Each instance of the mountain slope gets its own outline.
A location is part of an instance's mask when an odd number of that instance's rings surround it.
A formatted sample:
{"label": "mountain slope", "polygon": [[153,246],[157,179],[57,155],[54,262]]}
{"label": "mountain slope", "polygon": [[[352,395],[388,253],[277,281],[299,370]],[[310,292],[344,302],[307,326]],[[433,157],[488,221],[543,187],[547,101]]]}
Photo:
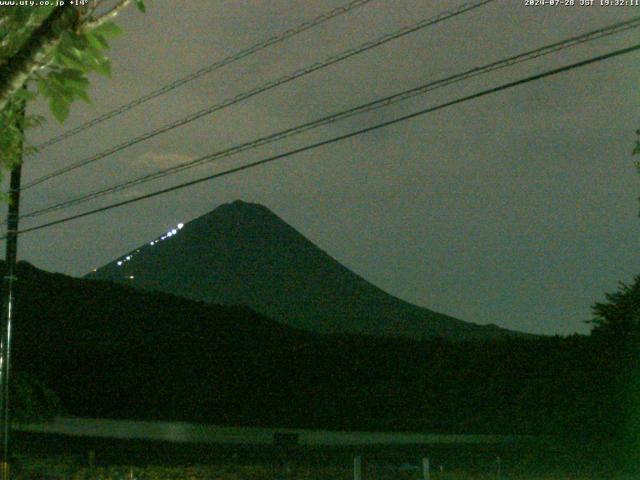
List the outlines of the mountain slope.
{"label": "mountain slope", "polygon": [[490,338],[514,333],[494,326],[481,326],[469,323],[407,303],[384,292],[340,264],[263,206],[238,201],[222,206],[186,224],[162,240],[145,245],[89,274],[87,278],[129,283],[139,288],[166,292],[214,304],[246,305],[263,314],[297,328],[323,333],[347,332],[421,339],[437,336],[444,336],[455,339]]}

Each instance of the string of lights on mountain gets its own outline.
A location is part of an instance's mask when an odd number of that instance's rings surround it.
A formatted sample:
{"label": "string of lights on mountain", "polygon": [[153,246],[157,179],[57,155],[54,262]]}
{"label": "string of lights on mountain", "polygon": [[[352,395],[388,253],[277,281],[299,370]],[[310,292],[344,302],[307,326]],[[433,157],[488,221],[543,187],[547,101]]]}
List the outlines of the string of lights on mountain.
{"label": "string of lights on mountain", "polygon": [[[156,238],[148,243],[150,246],[154,246],[163,241],[175,235],[184,227],[184,223],[178,223],[175,227],[171,229],[165,234]],[[135,255],[140,252],[140,249],[136,249],[135,251],[129,253],[125,256],[117,260],[117,266],[121,267],[126,263],[132,260]],[[128,278],[132,279],[135,277],[131,276]],[[96,269],[93,270],[96,271]]]}

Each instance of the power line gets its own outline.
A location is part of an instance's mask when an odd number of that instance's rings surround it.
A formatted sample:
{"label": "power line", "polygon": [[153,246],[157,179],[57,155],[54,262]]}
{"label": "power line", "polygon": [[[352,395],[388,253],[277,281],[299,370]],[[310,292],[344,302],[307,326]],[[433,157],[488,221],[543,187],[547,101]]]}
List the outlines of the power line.
{"label": "power line", "polygon": [[17,233],[22,234],[42,229],[92,215],[175,191],[218,178],[249,169],[304,152],[308,151],[395,124],[439,110],[511,88],[565,72],[601,61],[640,50],[640,44],[635,45],[582,61],[510,82],[425,109],[365,128],[315,143],[257,161],[163,189],[98,208],[92,210],[21,230]]}
{"label": "power line", "polygon": [[51,179],[92,163],[137,144],[174,129],[185,125],[210,114],[292,81],[319,70],[407,35],[462,14],[466,12],[492,2],[496,0],[476,0],[465,4],[457,8],[437,15],[383,36],[373,41],[367,42],[361,45],[330,57],[321,62],[316,63],[273,81],[267,83],[215,105],[206,108],[122,143],[104,151],[38,178],[23,186],[22,191]]}
{"label": "power line", "polygon": [[373,0],[354,0],[344,6],[336,8],[290,29],[213,63],[162,87],[131,101],[63,133],[47,140],[37,146],[37,150],[42,150],[59,142],[126,112],[153,99],[163,95],[183,85],[221,68],[288,39],[334,18],[349,12]]}
{"label": "power line", "polygon": [[607,26],[504,59],[484,65],[398,93],[288,129],[238,145],[171,167],[167,168],[127,181],[29,212],[20,217],[24,219],[34,217],[90,201],[102,196],[122,191],[135,186],[224,158],[311,130],[359,114],[388,106],[473,77],[491,72],[546,55],[574,46],[640,26],[640,16],[630,20]]}

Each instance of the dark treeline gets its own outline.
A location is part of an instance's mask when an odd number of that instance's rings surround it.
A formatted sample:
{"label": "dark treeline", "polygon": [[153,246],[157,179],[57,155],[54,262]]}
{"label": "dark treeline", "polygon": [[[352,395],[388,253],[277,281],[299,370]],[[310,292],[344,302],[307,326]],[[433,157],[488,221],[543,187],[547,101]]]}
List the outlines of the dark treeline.
{"label": "dark treeline", "polygon": [[13,364],[17,372],[38,378],[58,394],[65,414],[96,417],[176,420],[241,425],[479,433],[562,434],[606,438],[621,434],[627,427],[636,360],[619,335],[515,338],[500,340],[453,343],[441,338],[423,342],[347,335],[323,336],[295,330],[240,307],[213,306],[168,295],[142,292],[125,286],[46,273],[22,262],[19,273]]}

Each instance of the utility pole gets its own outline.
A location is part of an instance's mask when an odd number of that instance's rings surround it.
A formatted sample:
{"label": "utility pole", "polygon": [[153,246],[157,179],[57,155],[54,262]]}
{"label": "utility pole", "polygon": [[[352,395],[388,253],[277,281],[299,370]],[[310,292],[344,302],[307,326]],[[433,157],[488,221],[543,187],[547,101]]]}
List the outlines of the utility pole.
{"label": "utility pole", "polygon": [[[5,263],[5,273],[3,281],[3,291],[4,299],[2,315],[2,331],[0,337],[0,441],[2,450],[1,455],[0,474],[1,480],[9,480],[9,435],[10,431],[9,398],[10,351],[11,335],[11,324],[14,316],[15,302],[13,289],[16,278],[17,249],[21,174],[22,157],[20,158],[11,172],[10,183],[10,202],[8,208]],[[18,119],[20,132],[23,134],[25,112],[25,106],[23,101]],[[18,155],[22,156],[22,140],[20,140]]]}

